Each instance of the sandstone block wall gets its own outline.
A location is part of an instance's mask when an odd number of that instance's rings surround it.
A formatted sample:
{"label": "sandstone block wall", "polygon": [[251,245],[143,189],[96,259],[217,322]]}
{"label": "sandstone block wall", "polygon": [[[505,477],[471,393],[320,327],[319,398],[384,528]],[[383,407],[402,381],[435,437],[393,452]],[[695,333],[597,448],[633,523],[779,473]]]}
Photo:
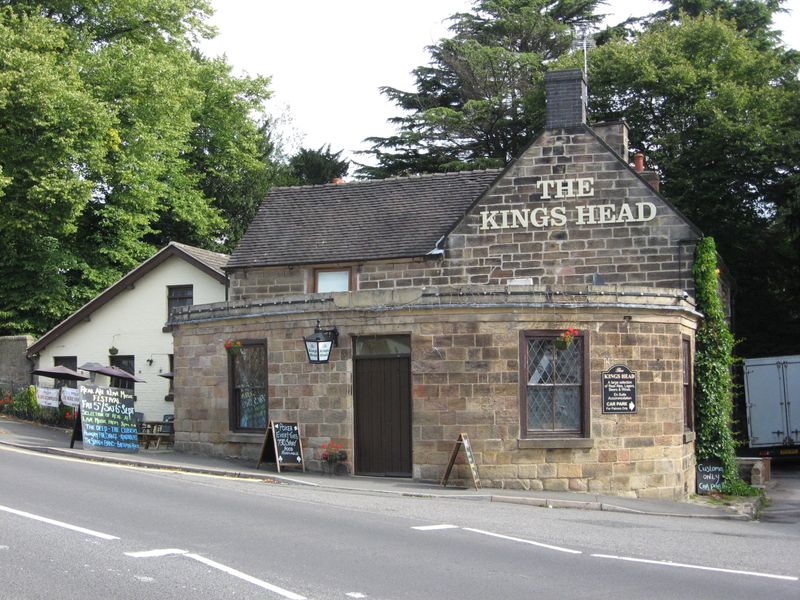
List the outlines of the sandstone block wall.
{"label": "sandstone block wall", "polygon": [[[176,343],[175,374],[176,444],[185,451],[255,458],[264,436],[231,432],[228,422],[227,357],[222,345],[227,338],[267,339],[269,367],[269,419],[299,421],[308,468],[321,470],[320,445],[332,440],[346,449],[353,470],[353,335],[410,334],[412,347],[412,457],[414,479],[435,481],[441,479],[458,434],[469,433],[483,485],[491,487],[577,491],[672,498],[683,497],[693,486],[693,444],[684,437],[681,338],[694,332],[695,318],[686,302],[666,299],[661,307],[633,306],[540,306],[464,305],[453,302],[407,306],[402,310],[379,312],[356,309],[351,297],[348,301],[311,302],[301,312],[286,305],[267,308],[259,315],[215,309],[215,321],[203,321],[202,307],[192,309],[175,328]],[[590,343],[590,441],[576,447],[539,447],[535,441],[520,439],[519,332],[525,330],[563,330],[570,325],[586,332]],[[637,373],[638,414],[604,415],[601,411],[601,372],[617,364],[624,364]],[[301,341],[312,330],[317,318],[340,328],[340,343],[328,365],[309,365]],[[469,471],[460,463],[452,477],[468,480]],[[368,306],[378,304],[380,299],[372,296],[361,303]]]}

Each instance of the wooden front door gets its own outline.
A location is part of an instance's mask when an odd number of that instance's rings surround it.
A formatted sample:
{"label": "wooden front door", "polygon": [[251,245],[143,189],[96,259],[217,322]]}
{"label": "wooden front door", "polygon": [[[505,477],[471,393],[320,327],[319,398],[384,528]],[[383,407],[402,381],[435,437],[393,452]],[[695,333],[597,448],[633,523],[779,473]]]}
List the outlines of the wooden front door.
{"label": "wooden front door", "polygon": [[358,475],[412,477],[411,447],[411,391],[410,354],[370,354],[369,350],[397,350],[397,345],[374,343],[377,338],[368,338],[369,344],[362,344],[360,356],[358,344],[356,350],[354,382],[355,442],[355,470]]}

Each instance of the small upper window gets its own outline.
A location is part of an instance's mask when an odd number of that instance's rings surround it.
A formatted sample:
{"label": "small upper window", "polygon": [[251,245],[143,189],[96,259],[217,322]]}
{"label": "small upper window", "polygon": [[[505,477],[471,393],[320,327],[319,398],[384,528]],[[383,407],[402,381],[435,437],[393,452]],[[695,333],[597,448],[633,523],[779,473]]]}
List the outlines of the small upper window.
{"label": "small upper window", "polygon": [[[63,366],[77,372],[77,356],[56,356],[54,359],[54,366]],[[54,387],[59,388],[64,387],[77,388],[77,382],[74,380],[65,380],[55,379]]]}
{"label": "small upper window", "polygon": [[193,304],[193,285],[183,285],[181,286],[168,286],[168,317],[172,312],[174,308],[185,306],[189,306]]}
{"label": "small upper window", "polygon": [[315,277],[315,292],[319,293],[332,292],[341,292],[350,291],[350,285],[351,273],[350,269],[345,269],[341,270],[316,270],[314,275]]}

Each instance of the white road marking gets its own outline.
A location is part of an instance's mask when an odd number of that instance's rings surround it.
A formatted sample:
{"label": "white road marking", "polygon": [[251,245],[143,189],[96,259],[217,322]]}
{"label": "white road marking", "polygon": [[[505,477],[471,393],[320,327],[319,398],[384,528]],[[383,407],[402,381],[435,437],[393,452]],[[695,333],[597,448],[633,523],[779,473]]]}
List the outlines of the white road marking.
{"label": "white road marking", "polygon": [[441,530],[458,528],[458,526],[446,524],[439,524],[441,525],[417,526],[411,528],[420,531],[426,531]]}
{"label": "white road marking", "polygon": [[188,551],[180,549],[154,549],[154,550],[135,552],[125,552],[124,555],[135,558],[147,558],[160,557],[172,555],[181,555],[188,554]]}
{"label": "white road marking", "polygon": [[354,598],[366,598],[367,596],[361,593],[357,592],[351,592],[345,594],[346,596]]}
{"label": "white road marking", "polygon": [[109,540],[116,540],[121,538],[107,534],[88,529],[26,512],[0,505],[0,511],[6,512],[20,516],[60,527],[102,539]]}
{"label": "white road marking", "polygon": [[798,577],[770,574],[757,572],[719,568],[688,564],[654,560],[598,554],[592,554],[591,557],[610,559],[631,562],[642,563],[663,566],[693,569],[740,575],[752,576],[792,581],[798,581]]}
{"label": "white road marking", "polygon": [[511,541],[523,543],[570,554],[582,554],[581,551],[574,550],[542,543],[515,537],[507,536],[490,532],[471,528],[463,528],[464,530]]}
{"label": "white road marking", "polygon": [[202,563],[265,589],[271,591],[291,600],[306,600],[305,597],[279,587],[246,574],[230,567],[221,564],[196,554],[188,553],[184,555]]}

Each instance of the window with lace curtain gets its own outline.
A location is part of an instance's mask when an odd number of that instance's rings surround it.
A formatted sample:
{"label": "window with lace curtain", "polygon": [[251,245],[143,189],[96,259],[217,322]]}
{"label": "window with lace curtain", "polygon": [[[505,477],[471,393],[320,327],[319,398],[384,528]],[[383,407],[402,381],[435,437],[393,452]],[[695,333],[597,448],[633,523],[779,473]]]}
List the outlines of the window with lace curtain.
{"label": "window with lace curtain", "polygon": [[583,334],[576,335],[567,346],[561,343],[560,332],[524,332],[521,336],[521,438],[554,437],[588,437],[588,385],[586,373],[586,340]]}

